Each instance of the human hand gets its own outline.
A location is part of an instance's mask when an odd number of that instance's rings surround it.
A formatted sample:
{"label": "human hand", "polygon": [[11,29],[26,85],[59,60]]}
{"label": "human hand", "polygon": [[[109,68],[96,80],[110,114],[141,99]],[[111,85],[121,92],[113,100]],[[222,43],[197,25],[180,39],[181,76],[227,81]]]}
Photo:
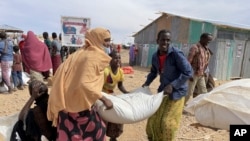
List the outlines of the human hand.
{"label": "human hand", "polygon": [[164,95],[167,95],[172,94],[173,90],[173,86],[170,84],[166,86],[163,91],[164,91]]}
{"label": "human hand", "polygon": [[190,76],[189,81],[193,82],[194,80],[192,76],[191,78]]}
{"label": "human hand", "polygon": [[208,77],[208,73],[204,73],[204,77]]}
{"label": "human hand", "polygon": [[106,99],[104,102],[104,105],[107,107],[106,110],[112,109],[113,108],[113,104],[111,100],[110,99]]}
{"label": "human hand", "polygon": [[111,100],[106,98],[106,97],[103,96],[100,100],[101,100],[106,107],[106,110],[112,109],[113,108],[113,104]]}
{"label": "human hand", "polygon": [[142,86],[144,89],[144,87],[148,87],[148,85],[144,83]]}

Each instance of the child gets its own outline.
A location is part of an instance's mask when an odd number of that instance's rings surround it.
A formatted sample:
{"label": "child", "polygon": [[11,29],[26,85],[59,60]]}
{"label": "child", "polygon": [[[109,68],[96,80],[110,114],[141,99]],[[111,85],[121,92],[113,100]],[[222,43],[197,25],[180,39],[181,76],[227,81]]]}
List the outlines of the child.
{"label": "child", "polygon": [[17,90],[17,88],[21,90],[23,90],[23,86],[22,73],[22,58],[20,53],[19,52],[19,48],[18,46],[14,46],[13,49],[15,53],[14,52],[13,59],[12,74],[13,81],[14,85],[14,90]]}
{"label": "child", "polygon": [[[112,58],[110,62],[110,66],[106,67],[104,70],[104,84],[103,89],[102,91],[109,94],[113,94],[114,91],[113,91],[115,88],[117,84],[119,89],[122,93],[130,93],[124,88],[123,84],[124,76],[123,70],[120,68],[121,64],[121,58],[119,53],[115,50],[114,50],[109,54]],[[121,124],[117,124],[108,122],[107,124],[107,128],[106,135],[110,137],[110,141],[116,141],[116,138],[120,136],[122,134],[123,130],[123,125]]]}
{"label": "child", "polygon": [[41,140],[42,135],[46,137],[49,141],[55,141],[56,139],[57,132],[56,131],[56,127],[52,127],[52,122],[48,121],[46,113],[47,112],[48,100],[49,96],[48,92],[48,88],[45,84],[40,81],[36,80],[32,80],[28,87],[29,89],[30,97],[22,109],[19,114],[18,120],[14,126],[11,136],[11,141],[16,141],[18,140],[17,135],[19,136],[22,141],[32,141]]}
{"label": "child", "polygon": [[121,58],[119,53],[115,50],[114,50],[109,54],[112,58],[110,62],[110,66],[109,66],[104,69],[104,81],[103,92],[110,94],[112,94],[115,88],[117,84],[119,89],[122,93],[130,93],[124,88],[123,84],[124,76],[123,70],[120,68],[121,64]]}

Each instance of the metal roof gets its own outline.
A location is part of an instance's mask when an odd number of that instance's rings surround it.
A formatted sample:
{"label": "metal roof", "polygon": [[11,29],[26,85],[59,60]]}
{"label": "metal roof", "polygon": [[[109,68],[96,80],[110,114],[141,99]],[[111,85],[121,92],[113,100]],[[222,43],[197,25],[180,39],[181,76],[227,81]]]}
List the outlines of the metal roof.
{"label": "metal roof", "polygon": [[17,32],[21,33],[24,31],[20,29],[9,25],[3,24],[4,25],[0,25],[0,31],[11,32]]}
{"label": "metal roof", "polygon": [[208,20],[197,18],[190,17],[184,16],[179,15],[170,13],[162,12],[159,13],[163,14],[157,18],[150,23],[146,26],[144,27],[140,30],[131,36],[133,36],[133,37],[139,33],[153,23],[163,16],[175,16],[187,19],[189,19],[202,22],[208,22],[217,26],[220,27],[227,28],[225,27],[231,28],[235,28],[245,30],[250,30],[250,25],[246,25],[234,23],[223,22],[223,21]]}

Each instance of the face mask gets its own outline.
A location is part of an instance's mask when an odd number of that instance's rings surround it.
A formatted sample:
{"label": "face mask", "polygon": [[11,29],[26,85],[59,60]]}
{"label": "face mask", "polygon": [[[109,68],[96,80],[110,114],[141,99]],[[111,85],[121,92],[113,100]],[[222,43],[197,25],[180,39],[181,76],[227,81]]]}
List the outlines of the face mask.
{"label": "face mask", "polygon": [[103,45],[104,51],[106,54],[110,54],[111,52],[110,47],[104,47]]}

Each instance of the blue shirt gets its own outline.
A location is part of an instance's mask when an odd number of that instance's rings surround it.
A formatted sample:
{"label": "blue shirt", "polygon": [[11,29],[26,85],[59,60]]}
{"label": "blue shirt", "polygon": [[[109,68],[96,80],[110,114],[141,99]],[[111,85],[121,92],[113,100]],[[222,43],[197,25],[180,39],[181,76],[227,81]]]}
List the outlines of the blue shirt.
{"label": "blue shirt", "polygon": [[[11,41],[7,39],[5,40],[1,40],[0,41],[0,47],[1,61],[13,61],[13,45],[12,41]],[[4,50],[5,46],[5,42],[6,40],[7,45],[7,47],[5,51]]]}
{"label": "blue shirt", "polygon": [[56,49],[56,55],[60,55],[61,45],[61,43],[57,40],[59,39],[54,39],[51,43],[51,48],[52,46],[53,50]]}
{"label": "blue shirt", "polygon": [[170,46],[168,49],[167,56],[163,66],[163,70],[161,73],[159,70],[159,59],[158,54],[159,56],[159,51],[153,54],[152,59],[152,65],[151,70],[147,77],[147,79],[145,83],[146,85],[150,85],[152,81],[156,78],[159,73],[160,77],[160,85],[158,89],[158,93],[159,92],[163,91],[165,87],[170,83],[173,87],[173,92],[169,96],[170,99],[175,100],[182,98],[184,96],[186,96],[188,87],[187,82],[188,79],[193,75],[193,71],[191,66],[190,64],[184,55],[183,52],[176,48]]}

